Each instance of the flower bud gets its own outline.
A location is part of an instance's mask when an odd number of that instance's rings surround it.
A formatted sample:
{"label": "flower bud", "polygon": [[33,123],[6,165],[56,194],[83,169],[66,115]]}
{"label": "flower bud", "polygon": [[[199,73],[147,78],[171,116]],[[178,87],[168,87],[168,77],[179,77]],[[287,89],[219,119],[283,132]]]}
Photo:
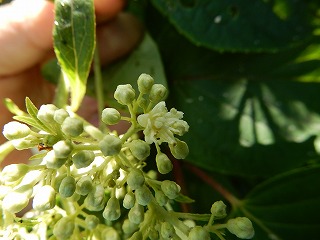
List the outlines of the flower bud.
{"label": "flower bud", "polygon": [[71,137],[76,137],[80,135],[83,131],[83,123],[80,119],[73,117],[67,117],[63,122],[61,126],[62,132],[67,135]]}
{"label": "flower bud", "polygon": [[156,163],[158,170],[161,174],[166,174],[170,172],[173,168],[173,165],[171,161],[167,156],[166,154],[159,152],[156,156]]}
{"label": "flower bud", "polygon": [[122,143],[119,137],[112,135],[107,135],[99,142],[99,146],[104,156],[112,156],[117,154],[120,152],[122,145]]}
{"label": "flower bud", "polygon": [[114,221],[118,219],[121,215],[121,213],[119,201],[116,197],[111,197],[108,201],[106,206],[103,212],[103,216],[106,220],[110,221]]}
{"label": "flower bud", "polygon": [[156,191],[155,194],[155,198],[159,205],[162,206],[166,205],[168,201],[168,197],[161,191]]}
{"label": "flower bud", "polygon": [[131,222],[130,223],[129,219],[125,219],[122,225],[122,229],[125,234],[127,235],[131,235],[138,229],[139,225]]}
{"label": "flower bud", "polygon": [[28,194],[21,192],[9,192],[3,199],[2,204],[2,208],[12,213],[16,213],[21,211],[22,210],[27,206],[29,202],[29,198]]}
{"label": "flower bud", "polygon": [[57,239],[62,240],[66,239],[71,239],[71,237],[73,233],[75,228],[75,224],[74,219],[73,219],[69,217],[63,217],[56,223],[53,229],[53,233]]}
{"label": "flower bud", "polygon": [[72,151],[73,149],[72,145],[70,141],[62,140],[53,145],[53,148],[55,155],[56,158],[67,158]]}
{"label": "flower bud", "polygon": [[51,104],[45,104],[47,105],[42,105],[39,110],[37,114],[37,117],[41,122],[46,123],[52,124],[52,122],[54,119],[54,114],[57,109],[58,111],[58,109],[55,105]]}
{"label": "flower bud", "polygon": [[189,150],[188,145],[183,141],[178,140],[180,139],[176,139],[176,142],[172,144],[169,144],[169,147],[172,154],[176,159],[185,159],[188,154],[189,154]]}
{"label": "flower bud", "polygon": [[59,192],[59,188],[63,179],[68,175],[65,173],[62,174],[60,174],[54,178],[53,184],[53,188],[54,188],[56,192]]}
{"label": "flower bud", "polygon": [[37,141],[36,137],[28,136],[29,137],[25,138],[11,140],[12,145],[18,150],[23,150],[35,147],[36,143],[37,145]]}
{"label": "flower bud", "polygon": [[151,89],[154,83],[154,79],[149,75],[144,73],[140,75],[137,81],[138,85],[138,89],[141,93],[146,94],[144,93],[149,93],[149,92]]}
{"label": "flower bud", "polygon": [[135,92],[133,88],[130,84],[125,84],[127,85],[118,85],[115,91],[114,96],[114,97],[120,104],[125,105],[131,104],[135,97]]}
{"label": "flower bud", "polygon": [[16,181],[20,179],[25,176],[25,174],[29,171],[30,167],[28,165],[24,164],[12,164],[4,167],[1,173],[1,180],[2,180],[6,183],[11,183]]}
{"label": "flower bud", "polygon": [[29,127],[25,124],[20,123],[16,121],[12,121],[4,125],[3,131],[3,135],[9,140],[11,140],[23,138],[29,135],[31,131]]}
{"label": "flower bud", "polygon": [[77,169],[88,167],[94,160],[95,159],[95,155],[93,151],[85,150],[83,150],[78,152],[72,156],[72,160],[74,164]]}
{"label": "flower bud", "polygon": [[50,168],[54,169],[58,169],[66,163],[67,159],[68,158],[58,158],[55,156],[55,152],[54,150],[50,150],[43,159],[46,164],[47,167]]}
{"label": "flower bud", "polygon": [[141,205],[144,206],[148,205],[152,199],[152,195],[153,196],[149,188],[145,185],[143,185],[143,186],[135,190],[136,201]]}
{"label": "flower bud", "polygon": [[222,202],[224,201],[216,201],[216,202],[212,204],[211,210],[211,214],[213,215],[215,219],[219,219],[224,218],[227,216],[226,209],[226,205]]}
{"label": "flower bud", "polygon": [[145,180],[143,173],[140,169],[136,169],[134,168],[132,169],[131,169],[128,175],[127,179],[127,183],[132,190],[135,190],[139,188],[144,184]]}
{"label": "flower bud", "polygon": [[125,196],[123,202],[123,207],[127,209],[131,209],[134,206],[135,202],[135,196],[132,192],[128,192]]}
{"label": "flower bud", "polygon": [[161,224],[161,228],[160,232],[162,237],[166,239],[171,239],[175,234],[175,230],[172,224],[171,224],[167,222],[164,222]]}
{"label": "flower bud", "polygon": [[84,202],[84,203],[86,207],[89,211],[100,211],[104,208],[105,200],[105,191],[103,186],[101,185],[95,185],[92,190],[87,196]]}
{"label": "flower bud", "polygon": [[231,233],[236,235],[238,238],[245,239],[251,239],[254,235],[254,229],[251,222],[248,218],[244,217],[236,217],[238,218],[230,219],[228,220],[227,224],[227,228]]}
{"label": "flower bud", "polygon": [[143,160],[147,158],[150,154],[150,145],[144,141],[140,140],[134,140],[130,143],[129,147],[131,152],[133,156],[139,160]]}
{"label": "flower bud", "polygon": [[200,226],[196,226],[194,227],[193,227],[189,233],[188,238],[190,240],[209,240],[211,239],[210,236],[209,232],[202,227]]}
{"label": "flower bud", "polygon": [[42,186],[34,197],[32,207],[33,205],[33,209],[40,211],[43,211],[51,209],[55,206],[56,200],[56,193],[54,189],[49,185],[44,185],[46,186]]}
{"label": "flower bud", "polygon": [[81,195],[84,196],[90,193],[93,188],[92,181],[91,177],[87,176],[86,176],[79,179],[76,185],[76,192]]}
{"label": "flower bud", "polygon": [[156,230],[152,228],[152,229],[149,230],[149,236],[150,240],[158,240],[159,238],[159,234],[157,230],[156,232]]}
{"label": "flower bud", "polygon": [[87,215],[85,219],[85,222],[87,229],[91,230],[95,229],[98,225],[100,221],[99,222],[99,218],[94,215]]}
{"label": "flower bud", "polygon": [[121,117],[120,112],[113,108],[106,108],[102,111],[102,115],[101,118],[104,123],[108,125],[114,125],[118,123],[120,121]]}
{"label": "flower bud", "polygon": [[170,199],[174,199],[179,196],[180,189],[181,189],[179,185],[178,186],[175,182],[168,180],[164,180],[161,184],[161,188],[164,194]]}
{"label": "flower bud", "polygon": [[144,217],[144,207],[140,205],[137,203],[136,203],[133,208],[131,208],[128,214],[128,218],[130,221],[131,222],[135,224],[139,224],[143,221]]}
{"label": "flower bud", "polygon": [[75,179],[71,176],[66,176],[62,181],[59,188],[59,192],[61,196],[61,197],[66,198],[71,197],[74,193],[76,188],[76,184]]}
{"label": "flower bud", "polygon": [[104,228],[101,234],[102,236],[102,240],[120,240],[120,237],[118,233],[114,228],[110,227],[105,227],[107,228]]}
{"label": "flower bud", "polygon": [[65,119],[70,116],[68,112],[64,109],[59,109],[55,111],[54,114],[54,119],[57,123],[62,124]]}
{"label": "flower bud", "polygon": [[160,102],[162,100],[166,97],[167,93],[167,89],[161,84],[154,84],[151,89],[150,91],[149,98],[151,102],[156,103]]}

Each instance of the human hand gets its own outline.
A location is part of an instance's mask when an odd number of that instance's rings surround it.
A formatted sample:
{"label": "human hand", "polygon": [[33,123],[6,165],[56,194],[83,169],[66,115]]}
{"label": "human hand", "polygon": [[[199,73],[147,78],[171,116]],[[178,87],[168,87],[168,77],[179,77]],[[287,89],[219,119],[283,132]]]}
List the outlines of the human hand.
{"label": "human hand", "polygon": [[[0,63],[0,99],[10,98],[19,106],[23,108],[25,97],[28,96],[36,105],[40,105],[44,103],[49,103],[52,99],[54,92],[53,86],[46,82],[41,75],[40,70],[43,63],[54,55],[53,50],[52,32],[54,17],[53,3],[42,0],[15,0],[11,3],[0,7],[0,44],[1,48]],[[107,64],[127,54],[139,41],[142,35],[142,28],[138,21],[132,16],[121,12],[124,5],[124,0],[95,0],[95,6],[97,25],[97,38],[100,48],[101,64]],[[1,101],[0,106],[1,119],[0,117],[0,128],[2,129],[4,124],[12,120],[11,115]],[[5,140],[1,135],[0,143]]]}

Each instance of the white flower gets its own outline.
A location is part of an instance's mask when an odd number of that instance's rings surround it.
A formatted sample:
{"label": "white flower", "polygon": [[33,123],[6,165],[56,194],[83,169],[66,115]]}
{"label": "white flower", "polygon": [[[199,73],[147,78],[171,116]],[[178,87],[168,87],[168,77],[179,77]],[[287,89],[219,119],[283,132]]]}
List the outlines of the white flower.
{"label": "white flower", "polygon": [[153,142],[160,144],[163,142],[167,142],[171,144],[176,142],[174,134],[181,136],[188,131],[189,127],[186,121],[180,120],[183,116],[183,112],[177,110],[173,108],[168,112],[164,101],[161,101],[148,113],[140,115],[137,119],[138,123],[144,128],[145,141],[150,144]]}

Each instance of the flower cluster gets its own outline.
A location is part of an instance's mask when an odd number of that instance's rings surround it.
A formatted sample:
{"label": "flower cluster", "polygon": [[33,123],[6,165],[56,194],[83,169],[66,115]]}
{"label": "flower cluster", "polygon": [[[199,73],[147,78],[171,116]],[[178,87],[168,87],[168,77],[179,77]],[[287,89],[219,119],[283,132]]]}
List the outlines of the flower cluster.
{"label": "flower cluster", "polygon": [[[159,174],[168,174],[173,168],[169,155],[161,151],[161,143],[167,143],[171,153],[176,159],[184,159],[189,151],[187,144],[175,136],[181,136],[188,131],[188,123],[182,120],[183,113],[173,108],[169,112],[163,100],[167,93],[166,87],[156,83],[148,74],[142,74],[138,80],[139,96],[131,85],[121,85],[116,89],[114,96],[118,103],[127,106],[131,117],[122,116],[115,108],[105,108],[101,115],[102,121],[108,126],[116,124],[120,121],[128,121],[131,125],[123,136],[108,130],[102,131],[87,122],[68,109],[61,109],[51,104],[44,105],[37,109],[28,98],[26,102],[27,112],[14,117],[16,121],[6,124],[3,130],[4,135],[17,150],[38,147],[39,152],[30,158],[31,164],[14,164],[7,166],[2,170],[0,178],[0,209],[2,217],[0,221],[0,237],[7,239],[117,239],[201,239],[210,239],[211,233],[221,237],[222,232],[227,229],[238,237],[244,239],[252,238],[254,233],[251,222],[246,218],[231,219],[225,224],[213,224],[214,220],[226,217],[226,206],[220,201],[212,205],[211,214],[204,215],[200,220],[209,222],[205,225],[196,225],[194,221],[186,223],[185,219],[198,220],[199,216],[187,213],[172,212],[171,203],[175,201],[191,202],[189,198],[181,194],[179,185],[170,180],[158,181],[154,171],[144,172],[147,162],[152,160],[150,148],[154,144],[157,152],[154,157]],[[25,209],[31,201],[32,209],[21,219],[15,215]],[[144,140],[137,138],[140,132],[144,132]]]}

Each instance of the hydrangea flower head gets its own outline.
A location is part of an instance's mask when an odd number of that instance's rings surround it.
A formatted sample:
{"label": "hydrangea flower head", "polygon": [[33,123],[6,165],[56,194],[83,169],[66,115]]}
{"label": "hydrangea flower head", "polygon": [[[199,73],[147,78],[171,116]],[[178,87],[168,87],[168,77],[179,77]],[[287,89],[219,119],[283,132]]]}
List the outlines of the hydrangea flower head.
{"label": "hydrangea flower head", "polygon": [[168,112],[164,101],[161,101],[148,113],[138,116],[137,120],[140,125],[144,128],[145,141],[150,144],[154,142],[160,144],[163,142],[168,142],[166,143],[172,144],[176,142],[176,140],[174,136],[175,134],[181,136],[189,130],[189,126],[185,120],[181,120],[183,116],[183,112],[177,111],[174,107]]}

